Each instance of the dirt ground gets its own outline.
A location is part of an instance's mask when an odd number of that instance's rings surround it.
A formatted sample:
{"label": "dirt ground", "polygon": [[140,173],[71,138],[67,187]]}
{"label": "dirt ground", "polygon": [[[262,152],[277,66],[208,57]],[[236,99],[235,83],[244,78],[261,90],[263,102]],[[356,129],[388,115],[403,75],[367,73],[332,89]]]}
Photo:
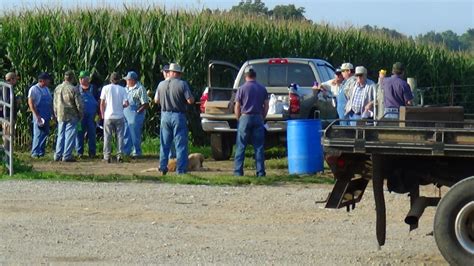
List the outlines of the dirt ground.
{"label": "dirt ground", "polygon": [[[201,186],[165,184],[156,182],[126,183],[64,182],[41,181],[2,181],[0,185],[0,264],[58,263],[129,264],[221,264],[348,265],[441,265],[446,264],[441,256],[431,235],[435,208],[428,208],[420,222],[420,228],[410,233],[403,221],[409,206],[409,198],[405,195],[386,193],[387,210],[387,243],[379,250],[375,236],[375,215],[373,197],[370,186],[362,201],[354,211],[324,209],[324,205],[315,202],[325,198],[331,189],[330,185],[309,185],[297,184],[273,186]],[[156,167],[157,160],[145,159],[137,162],[118,164],[106,168],[103,163],[95,161],[75,163],[35,163],[34,168],[40,170],[89,173],[94,174],[109,172],[139,174],[141,170]],[[231,162],[206,162],[208,167],[217,172],[225,171],[231,173]],[[430,187],[422,189],[422,194],[432,196],[437,191]]]}
{"label": "dirt ground", "polygon": [[[146,157],[135,160],[126,160],[125,163],[115,163],[107,164],[98,159],[83,159],[79,162],[71,163],[47,161],[32,161],[34,168],[39,171],[55,171],[68,174],[97,175],[108,175],[112,174],[129,175],[144,175],[148,176],[159,175],[156,169],[158,166],[158,158]],[[190,172],[194,175],[200,176],[205,175],[220,175],[225,174],[232,175],[233,161],[220,161],[206,160],[203,164],[207,171],[200,171]],[[279,169],[266,169],[268,175],[285,173],[285,170]],[[254,171],[249,170],[244,173],[247,175],[255,175]]]}

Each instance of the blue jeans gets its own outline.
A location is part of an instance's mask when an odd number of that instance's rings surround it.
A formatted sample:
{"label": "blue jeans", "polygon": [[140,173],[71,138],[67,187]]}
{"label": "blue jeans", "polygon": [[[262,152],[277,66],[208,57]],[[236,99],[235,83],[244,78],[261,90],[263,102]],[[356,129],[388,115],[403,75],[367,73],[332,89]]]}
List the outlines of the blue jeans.
{"label": "blue jeans", "polygon": [[[355,114],[353,113],[349,115],[349,118],[352,120],[360,120],[362,118],[361,115]],[[350,126],[355,126],[357,125],[357,121],[350,121]]]}
{"label": "blue jeans", "polygon": [[78,121],[79,120],[75,119],[70,121],[64,121],[58,122],[58,126],[57,139],[56,148],[54,158],[56,160],[60,160],[62,157],[62,160],[67,160],[72,158],[73,149],[75,145],[76,135],[76,129]]}
{"label": "blue jeans", "polygon": [[142,154],[141,146],[142,138],[142,132],[145,116],[146,111],[144,111],[137,113],[138,106],[134,105],[130,105],[129,107],[124,109],[124,113],[126,121],[125,133],[124,138],[124,154],[128,155],[132,154],[132,156],[141,156]]}
{"label": "blue jeans", "polygon": [[34,156],[39,156],[41,157],[45,155],[45,151],[47,138],[50,132],[49,121],[45,122],[45,124],[41,127],[39,127],[36,121],[36,118],[33,118],[33,133],[32,148],[31,155]]}
{"label": "blue jeans", "polygon": [[177,163],[176,172],[179,174],[183,174],[187,172],[188,156],[188,130],[186,117],[184,113],[168,112],[161,112],[160,135],[160,161],[159,170],[166,173],[168,170],[167,166],[171,147],[173,140],[175,144],[177,159]]}
{"label": "blue jeans", "polygon": [[77,152],[79,155],[83,155],[84,151],[84,141],[85,133],[87,133],[88,145],[89,149],[88,154],[89,152],[89,156],[95,156],[96,154],[96,124],[94,120],[95,116],[95,112],[94,114],[90,114],[84,113],[84,116],[81,122],[81,130],[77,132],[76,147]]}
{"label": "blue jeans", "polygon": [[[336,98],[337,103],[336,105],[336,109],[338,114],[338,118],[341,119],[349,119],[349,115],[345,115],[345,108],[347,101],[344,95],[344,91],[342,90],[340,90],[338,95]],[[343,126],[347,126],[349,125],[349,121],[339,121],[339,125]]]}
{"label": "blue jeans", "polygon": [[238,122],[238,126],[236,142],[236,148],[234,162],[234,175],[238,176],[242,176],[244,174],[243,167],[245,156],[245,151],[247,144],[252,143],[254,148],[255,157],[256,165],[256,176],[266,176],[264,161],[265,161],[264,154],[264,144],[265,134],[264,123],[263,119],[261,115],[249,115],[243,114],[240,118]]}

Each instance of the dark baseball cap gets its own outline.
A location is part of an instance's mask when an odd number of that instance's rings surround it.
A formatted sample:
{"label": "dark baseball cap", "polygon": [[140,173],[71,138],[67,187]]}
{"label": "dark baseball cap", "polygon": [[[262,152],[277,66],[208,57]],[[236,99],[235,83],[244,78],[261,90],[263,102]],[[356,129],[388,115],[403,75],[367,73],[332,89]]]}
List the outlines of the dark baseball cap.
{"label": "dark baseball cap", "polygon": [[247,75],[255,75],[256,73],[253,67],[251,66],[247,66],[244,71],[244,74]]}
{"label": "dark baseball cap", "polygon": [[50,73],[44,72],[40,73],[38,76],[38,80],[51,80],[51,76],[48,74]]}

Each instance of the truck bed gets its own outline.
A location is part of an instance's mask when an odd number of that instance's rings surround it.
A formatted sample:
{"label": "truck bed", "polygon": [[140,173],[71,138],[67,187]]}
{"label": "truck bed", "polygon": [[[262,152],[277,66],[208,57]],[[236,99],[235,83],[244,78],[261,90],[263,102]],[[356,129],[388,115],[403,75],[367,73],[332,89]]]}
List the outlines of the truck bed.
{"label": "truck bed", "polygon": [[[391,125],[374,125],[342,126],[336,125],[337,121],[331,124],[325,129],[323,143],[326,152],[336,151],[340,152],[373,154],[414,155],[468,157],[474,157],[474,123],[467,121],[461,122],[443,121],[412,121],[419,125],[436,125],[434,126],[414,126],[400,127],[398,123]],[[444,127],[448,124],[453,127]]]}

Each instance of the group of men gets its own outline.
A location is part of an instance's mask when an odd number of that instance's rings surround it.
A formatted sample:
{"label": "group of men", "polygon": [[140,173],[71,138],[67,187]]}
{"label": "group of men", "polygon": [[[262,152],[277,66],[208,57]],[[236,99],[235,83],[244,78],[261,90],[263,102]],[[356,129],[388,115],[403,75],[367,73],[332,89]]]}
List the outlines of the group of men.
{"label": "group of men", "polygon": [[[365,118],[383,118],[398,119],[400,106],[412,105],[413,95],[407,82],[403,80],[405,68],[402,63],[398,62],[393,65],[391,77],[385,78],[386,70],[379,71],[379,80],[377,84],[367,78],[367,69],[363,66],[358,66],[354,69],[352,63],[343,63],[340,68],[336,69],[334,78],[317,86],[313,87],[318,93],[322,91],[326,96],[334,97],[340,125],[356,125],[358,120]],[[235,99],[234,113],[238,121],[236,144],[236,150],[234,160],[234,175],[243,176],[243,168],[245,148],[248,144],[252,144],[254,148],[256,165],[256,176],[265,176],[264,155],[264,144],[265,134],[264,123],[269,107],[269,100],[266,88],[256,81],[257,74],[252,67],[247,67],[244,72],[246,82],[238,88]],[[377,114],[376,108],[382,114]]]}
{"label": "group of men", "polygon": [[356,125],[357,121],[363,118],[373,118],[380,119],[384,118],[393,119],[399,119],[399,107],[412,105],[413,95],[408,83],[404,79],[405,68],[402,63],[396,62],[392,68],[392,77],[385,78],[386,73],[383,69],[379,71],[379,79],[377,83],[367,78],[367,69],[363,66],[357,66],[355,69],[351,63],[343,63],[335,72],[335,78],[321,84],[313,89],[321,91],[327,95],[336,99],[335,103],[339,119],[340,125]]}
{"label": "group of men", "polygon": [[[110,84],[104,86],[100,91],[90,83],[90,73],[82,70],[79,75],[79,85],[74,87],[75,76],[73,71],[67,71],[64,75],[64,81],[56,87],[52,95],[48,87],[52,78],[45,72],[38,75],[38,83],[29,88],[28,97],[28,103],[33,116],[33,138],[31,156],[36,158],[45,156],[46,141],[50,131],[50,121],[57,120],[57,136],[54,161],[75,162],[73,151],[75,147],[79,157],[83,157],[84,149],[84,139],[87,135],[89,156],[93,159],[96,155],[96,121],[103,118],[104,139],[103,160],[107,163],[111,163],[111,147],[113,133],[116,137],[117,149],[116,159],[118,163],[123,161],[123,155],[138,157],[142,155],[141,145],[143,124],[145,120],[146,111],[149,107],[149,99],[145,88],[140,82],[136,72],[131,71],[123,78],[116,72],[110,73],[109,78]],[[194,99],[187,83],[181,79],[182,69],[178,64],[173,63],[163,68],[164,79],[158,86],[154,101],[161,106],[160,141],[160,171],[163,175],[168,172],[167,164],[173,142],[175,146],[177,161],[177,173],[186,173],[188,154],[188,131],[185,113],[187,104],[194,104]],[[122,79],[126,80],[125,88],[119,84]]]}
{"label": "group of men", "polygon": [[[110,73],[110,83],[102,88],[101,93],[90,82],[90,74],[86,71],[80,71],[78,87],[73,86],[74,73],[68,70],[64,76],[64,82],[56,87],[53,98],[48,87],[51,78],[48,73],[41,73],[38,77],[38,83],[31,87],[28,94],[28,103],[33,115],[33,132],[32,157],[41,157],[45,155],[46,142],[50,127],[49,121],[57,118],[58,124],[57,139],[54,160],[70,162],[75,160],[72,153],[75,146],[79,156],[83,156],[85,135],[87,133],[90,157],[96,157],[96,115],[104,120],[104,138],[103,161],[111,163],[111,148],[112,134],[115,133],[117,140],[117,161],[122,163],[122,155],[141,156],[141,139],[146,110],[149,106],[148,96],[136,73],[130,70],[125,78],[127,84],[125,88],[119,85],[121,78],[117,72]],[[334,98],[341,125],[355,125],[358,119],[371,117],[397,119],[400,106],[412,105],[413,95],[409,86],[403,79],[405,69],[402,63],[398,62],[393,65],[391,77],[385,78],[386,70],[380,70],[378,84],[367,78],[367,69],[362,66],[353,67],[352,63],[344,63],[335,72],[335,78],[312,88]],[[179,65],[173,63],[163,68],[164,80],[158,84],[154,100],[161,108],[160,135],[160,157],[159,170],[163,176],[168,172],[168,159],[174,155],[177,159],[176,173],[181,174],[187,172],[188,148],[188,132],[186,116],[186,106],[195,102],[188,84],[180,78],[183,72]],[[234,109],[238,124],[234,165],[234,175],[242,177],[246,146],[250,143],[254,146],[257,176],[265,176],[264,155],[264,141],[265,135],[264,122],[269,106],[269,98],[266,88],[256,81],[257,73],[249,66],[244,72],[246,82],[237,90]]]}

